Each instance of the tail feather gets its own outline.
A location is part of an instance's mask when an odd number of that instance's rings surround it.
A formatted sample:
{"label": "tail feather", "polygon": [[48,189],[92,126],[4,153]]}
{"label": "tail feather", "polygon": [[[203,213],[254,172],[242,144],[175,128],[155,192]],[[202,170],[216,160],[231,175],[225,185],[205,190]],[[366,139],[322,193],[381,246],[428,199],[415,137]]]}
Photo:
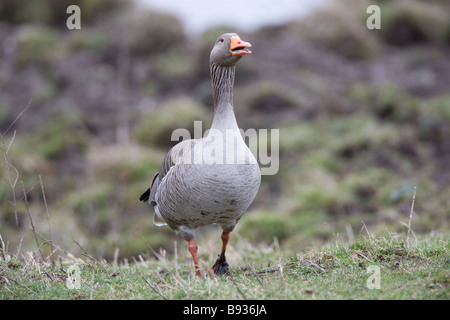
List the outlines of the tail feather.
{"label": "tail feather", "polygon": [[148,202],[150,195],[150,188],[142,194],[139,199],[139,200],[144,202]]}

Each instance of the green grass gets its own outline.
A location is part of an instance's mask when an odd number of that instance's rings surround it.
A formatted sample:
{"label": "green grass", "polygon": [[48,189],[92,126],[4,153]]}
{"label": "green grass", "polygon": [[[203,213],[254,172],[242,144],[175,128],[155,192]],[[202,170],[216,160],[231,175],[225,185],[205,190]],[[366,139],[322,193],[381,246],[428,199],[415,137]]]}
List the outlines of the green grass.
{"label": "green grass", "polygon": [[[88,255],[54,264],[38,262],[30,254],[20,258],[3,255],[0,264],[0,299],[149,299],[153,300],[168,299],[262,299],[450,299],[450,263],[448,234],[422,236],[407,247],[405,237],[394,233],[379,237],[364,236],[349,244],[337,240],[331,246],[299,252],[284,252],[277,246],[254,248],[241,239],[231,248],[228,259],[231,265],[232,277],[216,277],[209,275],[202,280],[194,275],[189,255],[183,243],[177,258],[157,254],[160,259],[138,257],[134,262],[124,261],[115,264],[95,260]],[[71,289],[67,287],[68,271],[75,264],[79,270],[79,289]],[[214,254],[202,252],[201,265],[205,272],[214,259]],[[377,284],[370,279],[379,268],[379,289],[369,287]],[[202,251],[208,250],[206,242]]]}

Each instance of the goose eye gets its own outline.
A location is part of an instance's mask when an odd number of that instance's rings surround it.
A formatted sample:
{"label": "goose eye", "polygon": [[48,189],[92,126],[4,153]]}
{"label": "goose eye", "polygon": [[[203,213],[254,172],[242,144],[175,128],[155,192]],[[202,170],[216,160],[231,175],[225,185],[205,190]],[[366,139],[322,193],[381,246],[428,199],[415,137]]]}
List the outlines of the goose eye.
{"label": "goose eye", "polygon": [[220,42],[224,42],[225,39],[222,37],[220,40]]}

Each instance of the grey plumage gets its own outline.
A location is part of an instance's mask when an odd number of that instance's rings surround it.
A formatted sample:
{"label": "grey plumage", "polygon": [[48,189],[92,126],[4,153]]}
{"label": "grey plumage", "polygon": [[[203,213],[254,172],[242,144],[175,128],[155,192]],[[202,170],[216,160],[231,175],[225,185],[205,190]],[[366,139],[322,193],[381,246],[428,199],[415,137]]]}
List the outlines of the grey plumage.
{"label": "grey plumage", "polygon": [[[223,34],[217,41],[211,53],[210,64],[214,103],[214,115],[212,127],[208,135],[201,139],[195,139],[183,141],[174,146],[166,155],[158,172],[154,177],[148,190],[142,195],[140,199],[149,203],[155,210],[155,223],[159,224],[164,221],[173,229],[180,233],[185,240],[189,241],[194,239],[196,228],[214,223],[220,224],[224,232],[231,232],[237,223],[254,199],[258,191],[261,179],[259,166],[255,158],[251,153],[241,136],[236,120],[232,103],[233,95],[233,88],[236,62],[245,54],[251,53],[247,48],[250,44],[241,41],[236,34]],[[245,44],[240,46],[234,45],[236,54],[233,54],[231,41]]]}

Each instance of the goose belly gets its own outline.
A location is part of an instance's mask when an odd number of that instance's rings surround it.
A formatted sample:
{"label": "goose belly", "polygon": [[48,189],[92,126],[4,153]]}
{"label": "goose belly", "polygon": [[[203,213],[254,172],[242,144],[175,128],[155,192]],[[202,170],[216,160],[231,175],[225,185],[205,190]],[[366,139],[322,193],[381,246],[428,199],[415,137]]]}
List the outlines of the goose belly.
{"label": "goose belly", "polygon": [[[183,165],[177,166],[177,170],[173,170],[162,182],[156,196],[156,200],[159,212],[169,226],[176,229],[180,226],[187,226],[191,228],[217,223],[223,226],[230,224],[234,225],[253,201],[259,188],[261,178],[259,166],[255,164],[228,165],[224,164],[214,164],[212,165]],[[183,179],[177,179],[177,173],[182,173]]]}

